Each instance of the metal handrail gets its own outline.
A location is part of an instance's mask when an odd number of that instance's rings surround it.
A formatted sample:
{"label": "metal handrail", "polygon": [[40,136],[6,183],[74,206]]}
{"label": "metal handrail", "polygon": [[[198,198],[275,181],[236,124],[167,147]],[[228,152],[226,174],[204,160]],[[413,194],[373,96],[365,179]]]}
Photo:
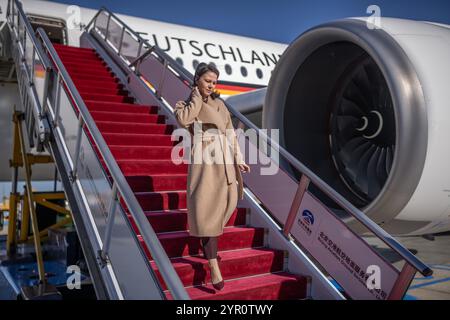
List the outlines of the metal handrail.
{"label": "metal handrail", "polygon": [[[258,136],[268,142],[268,144],[283,156],[286,161],[304,175],[308,177],[311,182],[339,205],[361,223],[376,236],[397,253],[407,262],[423,275],[428,276],[434,272],[425,264],[394,238],[336,191],[302,163],[281,146],[270,138],[260,129],[233,107],[224,101],[227,108],[239,121],[248,127],[256,131]],[[163,58],[179,75],[186,84],[193,85],[193,75],[182,66],[177,63],[167,54],[156,46],[147,45],[150,47],[149,52],[145,52],[133,61],[129,66],[130,67],[145,59],[152,52],[155,52]],[[114,14],[105,8],[101,9],[86,27],[86,31],[102,10],[105,11],[122,24],[127,30],[144,43],[148,44],[148,42],[135,32],[124,22]]]}
{"label": "metal handrail", "polygon": [[132,62],[127,66],[131,67],[136,66],[137,64],[143,60],[154,51],[156,47],[154,46],[152,47],[138,57]]}
{"label": "metal handrail", "polygon": [[[37,150],[42,150],[43,145],[48,138],[49,126],[46,119],[43,115],[46,104],[48,92],[48,86],[49,74],[51,70],[51,65],[49,59],[43,52],[41,44],[37,41],[34,30],[28,20],[21,4],[18,0],[8,0],[8,7],[6,19],[10,28],[11,28],[18,45],[18,51],[22,51],[21,54],[26,54],[26,34],[30,40],[33,47],[32,59],[31,66],[28,65],[25,57],[20,63],[24,64],[25,73],[28,79],[30,85],[32,98],[34,102],[32,106],[35,114],[38,119],[38,126],[36,129],[39,138],[37,148]],[[38,56],[43,66],[45,71],[44,86],[44,90],[42,94],[42,105],[41,103],[39,95],[34,84],[34,78],[33,76],[35,64],[35,54]],[[20,38],[19,21],[23,24],[24,30],[24,37]],[[14,7],[17,8],[17,27],[15,24],[14,18],[16,15],[14,12]],[[27,120],[25,121],[29,124]]]}
{"label": "metal handrail", "polygon": [[124,176],[87,108],[77,89],[49,39],[43,29],[39,28],[37,32],[41,39],[50,56],[53,60],[59,73],[80,113],[82,118],[97,146],[114,182],[114,184],[127,205],[132,216],[135,220],[140,233],[149,249],[161,275],[175,299],[182,299],[187,300],[189,297],[181,281],[160,242],[154,230],[148,221],[139,203]]}
{"label": "metal handrail", "polygon": [[189,85],[193,84],[192,76],[189,71],[179,65],[175,60],[162,50],[159,47],[151,45],[146,39],[142,38],[142,36],[136,32],[130,27],[121,19],[111,11],[105,7],[101,7],[97,13],[85,27],[86,32],[88,32],[89,28],[100,14],[103,11],[107,13],[123,26],[126,30],[137,38],[139,42],[148,46],[150,52],[145,52],[135,59],[130,65],[131,66],[143,61],[151,52],[154,52],[160,57],[167,62],[168,66],[172,68],[184,78],[183,80],[188,81]]}
{"label": "metal handrail", "polygon": [[[14,4],[17,8],[18,12],[20,15],[25,26],[25,29],[30,38],[31,41],[33,45],[36,49],[36,53],[38,54],[40,60],[42,61],[44,68],[50,70],[51,68],[51,64],[48,58],[43,52],[41,44],[37,41],[34,30],[26,17],[26,15],[23,10],[22,4],[20,1],[16,0],[9,0],[9,3]],[[11,12],[8,13],[14,16],[14,11],[11,7]],[[13,24],[9,24],[13,26],[15,25]],[[8,12],[9,10],[9,5],[8,7]]]}
{"label": "metal handrail", "polygon": [[[312,183],[337,203],[357,220],[398,254],[424,276],[428,276],[432,274],[432,270],[394,238],[341,195],[282,147],[275,142],[256,126],[233,107],[225,102],[225,104],[232,114],[241,122],[248,127],[256,131],[259,137],[268,142],[268,144],[283,156],[285,160],[297,170],[308,177]],[[164,58],[175,71],[177,71],[182,79],[191,85],[193,84],[191,73],[177,63],[163,51],[157,47],[150,46],[151,50],[156,52]],[[117,20],[134,35],[141,41],[147,44],[149,43],[135,32],[125,23],[106,8],[100,9],[107,12]],[[150,54],[146,52],[132,62],[131,66],[144,59]],[[94,20],[100,13],[99,11],[86,28],[91,25]]]}
{"label": "metal handrail", "polygon": [[[295,198],[292,204],[291,211],[286,222],[285,227],[286,228],[296,211],[294,202],[299,201],[298,196],[302,194],[306,189],[307,185],[311,182],[337,203],[348,213],[352,216],[386,244],[406,261],[405,267],[401,272],[400,278],[404,278],[406,274],[404,270],[408,270],[408,264],[425,276],[431,275],[433,271],[394,238],[336,191],[282,147],[275,142],[262,131],[246,118],[238,111],[226,102],[225,103],[226,107],[239,121],[248,127],[256,131],[258,136],[266,141],[274,149],[294,168],[302,173],[302,178]],[[136,66],[134,71],[137,75],[138,71],[139,62],[141,62],[153,52],[156,52],[164,66],[164,70],[170,69],[179,74],[175,75],[187,86],[192,87],[193,83],[193,77],[191,73],[182,66],[181,66],[163,51],[157,47],[152,46],[118,17],[107,9],[103,7],[85,28],[87,32],[89,27],[103,10],[109,14],[108,21],[113,17],[122,25],[122,31],[126,29],[135,36],[141,45],[144,43],[150,48],[134,60],[128,67]],[[288,233],[289,229],[283,231]],[[106,34],[109,34],[107,29]]]}
{"label": "metal handrail", "polygon": [[278,152],[297,170],[309,178],[311,182],[360,222],[369,230],[395,251],[425,277],[430,275],[434,272],[425,264],[388,233],[347,200],[308,168],[281,146],[275,142],[249,120],[233,107],[225,102],[226,105],[234,116],[247,126],[255,130],[264,140]]}

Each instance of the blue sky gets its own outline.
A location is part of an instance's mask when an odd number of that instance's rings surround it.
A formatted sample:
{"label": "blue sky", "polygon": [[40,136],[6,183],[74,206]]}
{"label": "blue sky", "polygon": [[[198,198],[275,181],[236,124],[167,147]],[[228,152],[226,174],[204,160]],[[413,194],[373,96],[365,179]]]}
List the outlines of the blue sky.
{"label": "blue sky", "polygon": [[55,2],[79,5],[97,9],[101,6],[105,6],[115,12],[162,21],[186,25],[284,43],[289,43],[305,30],[324,22],[341,18],[353,16],[368,16],[367,9],[369,5],[377,5],[381,8],[381,16],[405,18],[417,20],[426,20],[450,24],[450,0],[422,0],[418,1],[410,0],[384,0],[380,1],[370,0],[270,0],[250,1],[236,0],[214,1],[197,0],[185,1],[177,0],[153,1],[131,0],[59,0]]}

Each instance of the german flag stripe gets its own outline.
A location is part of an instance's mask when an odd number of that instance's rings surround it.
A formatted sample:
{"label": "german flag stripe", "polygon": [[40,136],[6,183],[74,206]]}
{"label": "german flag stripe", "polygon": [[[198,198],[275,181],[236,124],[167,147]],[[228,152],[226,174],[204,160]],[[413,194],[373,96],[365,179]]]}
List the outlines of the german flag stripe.
{"label": "german flag stripe", "polygon": [[[222,95],[230,96],[252,91],[258,89],[265,87],[265,86],[254,85],[250,84],[232,83],[218,83],[216,86],[216,91],[217,91]],[[142,76],[141,75],[141,79],[154,91],[155,90],[151,83],[148,81]]]}
{"label": "german flag stripe", "polygon": [[257,87],[249,85],[243,84],[223,84],[219,83],[218,85],[217,83],[216,89],[220,94],[227,95],[234,95],[246,92],[249,92],[263,87],[264,86],[259,86]]}

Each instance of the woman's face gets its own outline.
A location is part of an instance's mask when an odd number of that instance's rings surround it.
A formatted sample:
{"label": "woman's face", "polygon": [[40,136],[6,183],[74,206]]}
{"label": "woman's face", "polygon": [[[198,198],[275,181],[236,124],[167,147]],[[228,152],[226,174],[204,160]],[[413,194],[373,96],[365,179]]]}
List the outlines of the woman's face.
{"label": "woman's face", "polygon": [[214,92],[217,82],[217,76],[214,72],[210,71],[208,71],[202,75],[197,82],[198,87],[199,91],[203,98],[205,98],[212,94]]}

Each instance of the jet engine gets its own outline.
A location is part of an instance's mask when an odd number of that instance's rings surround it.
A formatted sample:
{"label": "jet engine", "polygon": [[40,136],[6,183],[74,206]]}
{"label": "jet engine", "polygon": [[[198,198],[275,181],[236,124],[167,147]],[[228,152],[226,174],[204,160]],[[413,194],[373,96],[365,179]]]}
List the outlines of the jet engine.
{"label": "jet engine", "polygon": [[[373,220],[393,234],[427,234],[450,230],[450,146],[447,140],[450,136],[450,26],[382,17],[377,25],[368,22],[366,18],[350,18],[317,26],[305,32],[291,43],[278,62],[268,86],[262,116],[263,128],[280,128],[280,144]],[[319,191],[312,188],[312,192],[331,205]]]}

